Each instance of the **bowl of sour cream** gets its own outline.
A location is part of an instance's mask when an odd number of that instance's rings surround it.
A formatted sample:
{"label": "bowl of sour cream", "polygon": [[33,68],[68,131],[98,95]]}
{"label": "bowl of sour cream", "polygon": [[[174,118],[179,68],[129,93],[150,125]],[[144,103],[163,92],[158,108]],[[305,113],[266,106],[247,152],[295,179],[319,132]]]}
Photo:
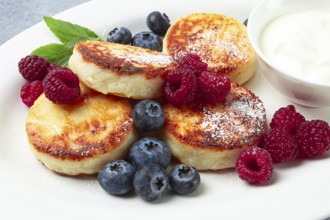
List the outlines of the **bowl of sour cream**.
{"label": "bowl of sour cream", "polygon": [[289,99],[301,105],[313,107],[321,107],[330,106],[330,0],[262,0],[252,11],[249,17],[248,24],[248,35],[252,45],[258,55],[259,67],[270,83]]}

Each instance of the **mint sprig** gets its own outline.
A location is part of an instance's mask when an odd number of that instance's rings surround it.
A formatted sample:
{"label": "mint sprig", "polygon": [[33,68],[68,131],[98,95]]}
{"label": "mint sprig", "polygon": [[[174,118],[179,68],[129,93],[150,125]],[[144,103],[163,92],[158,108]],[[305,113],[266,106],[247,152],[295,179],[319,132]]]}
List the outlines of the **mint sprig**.
{"label": "mint sprig", "polygon": [[55,43],[45,45],[38,48],[31,52],[31,55],[37,55],[42,57],[54,64],[64,67],[68,65],[68,62],[73,50],[75,44],[82,41],[91,40],[102,40],[99,36],[91,30],[85,27],[80,26],[76,24],[73,24],[69,22],[45,16],[44,20],[48,27],[63,44],[59,44]]}

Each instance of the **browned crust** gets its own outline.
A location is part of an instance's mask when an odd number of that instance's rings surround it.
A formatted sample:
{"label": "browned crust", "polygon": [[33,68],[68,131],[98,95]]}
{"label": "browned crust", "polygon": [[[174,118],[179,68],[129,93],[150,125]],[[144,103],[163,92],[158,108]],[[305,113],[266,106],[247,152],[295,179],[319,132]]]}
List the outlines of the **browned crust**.
{"label": "browned crust", "polygon": [[[142,74],[148,79],[158,77],[168,73],[169,72],[174,69],[177,65],[172,58],[168,57],[164,54],[154,51],[142,48],[126,45],[120,45],[120,54],[125,54],[128,56],[123,56],[115,52],[119,49],[111,50],[115,48],[119,48],[118,44],[113,44],[106,42],[90,41],[77,43],[75,47],[77,51],[81,54],[84,61],[95,64],[101,68],[116,74],[121,75]],[[157,60],[164,58],[164,60]],[[164,61],[166,59],[167,63]],[[158,61],[161,63],[156,63]]]}
{"label": "browned crust", "polygon": [[[61,135],[55,137],[50,140],[44,141],[40,136],[39,131],[35,131],[31,129],[27,128],[27,132],[29,139],[35,150],[39,151],[40,153],[44,153],[58,159],[63,159],[79,161],[89,158],[93,158],[111,151],[118,147],[121,143],[133,129],[132,123],[128,124],[127,123],[123,123],[118,126],[116,130],[110,133],[101,141],[94,142],[90,142],[82,136],[76,139],[74,143],[80,146],[78,149],[74,149],[70,148],[71,143],[67,141],[68,139],[68,131],[63,132]],[[79,130],[79,132],[87,132],[91,133],[98,132],[98,128],[92,125],[81,127],[77,126],[76,128],[73,127],[71,131]]]}
{"label": "browned crust", "polygon": [[[121,144],[134,129],[134,124],[131,115],[131,106],[124,98],[108,95],[106,96],[88,89],[88,94],[84,93],[73,103],[62,106],[68,113],[84,105],[88,100],[101,95],[110,99],[120,101],[124,100],[127,105],[126,112],[123,112],[123,118],[116,127],[116,129],[108,133],[104,138],[95,140],[88,140],[88,138],[103,132],[107,129],[106,124],[96,120],[92,120],[89,122],[84,121],[80,123],[68,121],[67,126],[65,126],[60,134],[44,138],[41,127],[32,126],[28,122],[26,125],[26,132],[30,143],[36,151],[47,154],[55,158],[66,160],[79,161],[95,157],[114,150],[121,145]],[[79,136],[75,138],[70,138],[69,134],[78,134]],[[99,110],[101,113],[106,106],[99,106]]]}
{"label": "browned crust", "polygon": [[[177,142],[184,144],[196,149],[207,149],[213,151],[222,151],[238,149],[255,145],[265,133],[267,129],[266,116],[266,112],[260,99],[249,90],[233,82],[231,91],[224,103],[220,103],[216,105],[200,104],[195,104],[178,108],[175,107],[169,104],[164,104],[165,122],[164,127],[166,132],[170,133],[175,138]],[[246,115],[239,109],[243,107],[232,103],[243,103],[239,101],[242,97],[246,98],[244,107],[251,106],[253,107],[245,111],[255,111],[259,108],[258,113],[254,119],[250,115]],[[183,134],[179,132],[182,121],[188,121],[192,118],[196,119],[191,123],[185,125],[186,128]],[[210,113],[210,117],[215,120],[204,120],[208,116],[206,112]],[[234,127],[235,123],[239,124],[241,130]],[[208,130],[208,125],[215,129]],[[172,113],[174,108],[175,114]]]}
{"label": "browned crust", "polygon": [[245,29],[240,22],[233,18],[218,14],[212,14],[202,13],[198,14],[193,14],[181,19],[170,27],[166,35],[165,42],[165,49],[168,55],[172,56],[178,63],[185,53],[196,53],[201,57],[203,61],[209,64],[209,69],[216,73],[223,75],[229,74],[239,68],[242,64],[247,62],[248,56],[248,52],[251,48]]}

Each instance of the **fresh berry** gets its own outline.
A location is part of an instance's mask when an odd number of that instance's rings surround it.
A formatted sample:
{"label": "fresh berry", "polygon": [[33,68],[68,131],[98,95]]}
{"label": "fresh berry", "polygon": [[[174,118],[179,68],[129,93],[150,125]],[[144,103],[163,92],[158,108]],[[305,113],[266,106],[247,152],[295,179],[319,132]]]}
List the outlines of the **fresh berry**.
{"label": "fresh berry", "polygon": [[61,68],[61,67],[55,64],[51,63],[50,64],[48,67],[48,72],[53,69],[57,68]]}
{"label": "fresh berry", "polygon": [[193,71],[198,78],[204,70],[205,71],[206,71],[208,67],[207,63],[204,63],[201,59],[197,54],[190,53],[186,55],[182,58],[182,59],[180,63],[180,68],[182,67],[187,68],[193,70]]}
{"label": "fresh berry", "polygon": [[109,32],[108,36],[107,37],[107,42],[117,43],[124,44],[130,44],[132,38],[132,34],[131,34],[130,30],[124,27],[118,27],[120,28],[116,28]]}
{"label": "fresh berry", "polygon": [[163,14],[158,11],[155,11],[151,13],[147,16],[146,23],[149,29],[160,36],[165,36],[165,35],[167,31],[170,26],[170,21],[167,15],[164,12]]}
{"label": "fresh berry", "polygon": [[305,118],[299,113],[298,113],[293,105],[288,105],[287,107],[283,107],[276,111],[271,121],[270,126],[272,128],[279,128],[284,127],[290,130],[291,134],[295,134],[297,129],[301,123],[305,121]]}
{"label": "fresh berry", "polygon": [[20,60],[18,64],[19,71],[23,77],[24,78],[28,81],[31,82],[37,80],[43,80],[45,76],[46,76],[48,72],[48,68],[50,64],[48,61],[43,58],[39,56],[32,55],[28,55]]}
{"label": "fresh berry", "polygon": [[240,154],[236,162],[236,169],[240,178],[243,180],[253,184],[263,183],[271,179],[273,171],[272,159],[270,154],[264,149],[257,147],[253,147],[247,149]]}
{"label": "fresh berry", "polygon": [[162,39],[156,34],[152,32],[148,32],[144,31],[146,32],[141,32],[137,34],[132,38],[131,43],[134,46],[140,47],[161,52],[162,50]]}
{"label": "fresh berry", "polygon": [[313,120],[307,121],[302,123],[297,130],[297,135],[296,135],[299,146],[298,153],[298,158],[311,158],[319,156],[323,154],[330,149],[330,128],[328,123],[324,121],[320,120]]}
{"label": "fresh berry", "polygon": [[225,100],[225,99],[229,93],[231,88],[231,84],[230,79],[224,76],[215,74],[209,71],[203,71],[198,79],[198,81],[199,99],[204,102],[213,103],[221,102]]}
{"label": "fresh berry", "polygon": [[20,94],[20,96],[23,102],[26,106],[31,107],[34,103],[37,98],[43,93],[43,86],[41,81],[39,80],[35,80],[37,81],[29,82],[28,82],[22,86]]}
{"label": "fresh berry", "polygon": [[298,149],[298,145],[295,138],[294,137],[289,131],[287,128],[274,128],[269,130],[267,134],[265,135],[263,140],[259,146],[263,148],[269,152],[271,156],[274,163],[281,163],[289,161],[294,159],[297,155]]}
{"label": "fresh berry", "polygon": [[166,144],[162,141],[156,138],[152,137],[146,137],[141,139],[134,143],[130,150],[128,155],[128,159],[134,167],[139,167],[145,164],[152,163],[157,164],[164,168],[165,168],[169,165],[171,158],[171,154],[170,150]]}
{"label": "fresh berry", "polygon": [[163,168],[159,166],[156,164],[149,164],[141,166],[137,171],[136,171],[133,182],[134,187],[136,194],[143,198],[146,201],[152,201],[163,198],[167,193],[169,188],[169,182],[168,177]]}
{"label": "fresh berry", "polygon": [[192,70],[185,68],[180,68],[172,71],[168,73],[166,77],[165,82],[163,89],[163,97],[170,103],[176,106],[186,105],[187,104],[191,103],[195,99],[197,92],[197,78],[193,72]]}
{"label": "fresh berry", "polygon": [[134,108],[132,112],[132,116],[135,126],[139,129],[143,131],[154,131],[158,129],[163,126],[164,122],[164,113],[161,106],[158,102],[150,100],[145,100],[138,102],[134,107]]}
{"label": "fresh berry", "polygon": [[180,164],[175,166],[170,170],[169,175],[169,182],[171,187],[174,192],[178,194],[185,195],[194,192],[199,187],[200,183],[200,176],[198,172],[194,167],[184,164]]}
{"label": "fresh berry", "polygon": [[44,91],[46,97],[54,103],[62,104],[67,103],[73,102],[80,94],[79,80],[76,74],[73,73],[70,69],[64,68],[55,68],[50,71],[43,81]]}
{"label": "fresh berry", "polygon": [[135,168],[130,164],[127,162],[123,160],[118,160],[112,162],[106,163],[103,167],[99,172],[98,177],[98,181],[102,188],[109,193],[115,195],[120,195],[125,194],[132,190],[133,188],[133,180],[135,172]]}

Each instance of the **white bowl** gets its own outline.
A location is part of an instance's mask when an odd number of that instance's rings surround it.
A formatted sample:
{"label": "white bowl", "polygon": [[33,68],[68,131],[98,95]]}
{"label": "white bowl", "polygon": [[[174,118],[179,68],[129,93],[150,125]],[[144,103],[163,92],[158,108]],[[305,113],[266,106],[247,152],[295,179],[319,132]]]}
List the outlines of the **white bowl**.
{"label": "white bowl", "polygon": [[289,99],[298,104],[311,107],[323,107],[330,106],[330,82],[329,84],[321,82],[314,82],[308,81],[302,77],[290,75],[288,71],[281,66],[279,66],[266,57],[261,48],[260,41],[260,36],[262,31],[269,22],[281,15],[299,10],[310,9],[320,9],[330,11],[330,0],[263,0],[258,4],[257,4],[250,14],[247,28],[250,41],[258,56],[259,66],[266,77],[271,84]]}

